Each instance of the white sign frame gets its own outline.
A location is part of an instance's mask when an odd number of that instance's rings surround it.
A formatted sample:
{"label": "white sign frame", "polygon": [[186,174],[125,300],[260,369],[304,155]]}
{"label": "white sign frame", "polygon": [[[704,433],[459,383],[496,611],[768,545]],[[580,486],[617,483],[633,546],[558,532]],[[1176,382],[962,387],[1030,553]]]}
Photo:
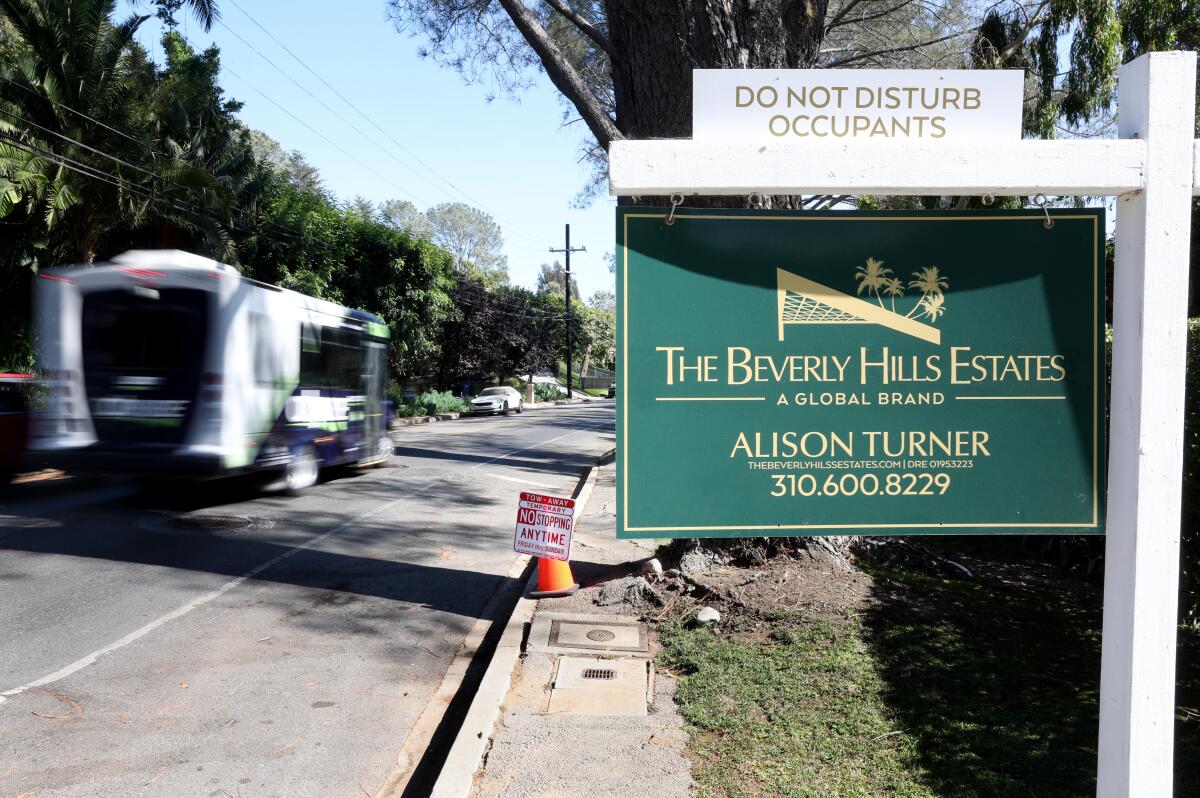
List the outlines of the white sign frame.
{"label": "white sign frame", "polygon": [[1098,798],[1170,798],[1173,788],[1174,699],[1179,560],[1187,298],[1191,197],[1200,194],[1200,141],[1194,140],[1196,61],[1195,53],[1167,52],[1144,55],[1120,68],[1118,140],[909,143],[728,143],[682,140],[616,141],[609,147],[610,191],[613,195],[884,194],[1117,195],[1114,333],[1097,789]]}

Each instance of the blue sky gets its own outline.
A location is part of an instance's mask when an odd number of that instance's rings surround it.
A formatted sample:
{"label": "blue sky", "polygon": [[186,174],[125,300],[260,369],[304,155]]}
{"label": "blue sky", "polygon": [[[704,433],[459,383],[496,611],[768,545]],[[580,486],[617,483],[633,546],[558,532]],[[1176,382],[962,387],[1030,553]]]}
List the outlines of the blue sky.
{"label": "blue sky", "polygon": [[[228,95],[246,104],[240,114],[246,125],[266,132],[288,149],[299,150],[320,170],[327,185],[344,201],[360,195],[376,202],[406,198],[422,209],[446,201],[465,201],[489,211],[503,228],[510,275],[515,283],[534,288],[539,264],[557,258],[546,249],[563,246],[563,223],[571,223],[572,245],[589,249],[572,257],[572,270],[585,297],[614,285],[602,255],[614,249],[613,199],[602,197],[586,210],[572,209],[572,200],[586,181],[588,169],[578,161],[582,124],[563,126],[563,105],[544,74],[515,101],[501,98],[488,102],[487,87],[466,84],[458,74],[418,55],[424,40],[399,33],[386,18],[384,0],[345,2],[333,6],[316,0],[239,0],[240,5],[315,71],[410,152],[402,150],[342,102],[230,2],[218,2],[223,19],[207,34],[186,9],[181,15],[181,30],[197,48],[214,43],[222,50],[222,84]],[[140,28],[138,39],[161,64],[161,26],[152,18]],[[337,113],[331,113],[236,37],[240,36]],[[264,94],[350,153],[352,159],[271,103]],[[124,4],[117,13],[153,13],[153,4],[145,0]],[[412,153],[442,178],[416,163]]]}

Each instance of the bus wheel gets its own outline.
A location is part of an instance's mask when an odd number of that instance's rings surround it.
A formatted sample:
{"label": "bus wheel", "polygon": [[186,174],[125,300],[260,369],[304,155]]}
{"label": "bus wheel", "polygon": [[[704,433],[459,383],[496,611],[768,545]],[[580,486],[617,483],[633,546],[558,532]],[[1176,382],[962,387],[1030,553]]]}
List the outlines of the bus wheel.
{"label": "bus wheel", "polygon": [[285,486],[288,491],[294,493],[300,492],[316,483],[319,472],[319,463],[316,452],[312,446],[305,446],[295,451],[286,468],[285,475]]}

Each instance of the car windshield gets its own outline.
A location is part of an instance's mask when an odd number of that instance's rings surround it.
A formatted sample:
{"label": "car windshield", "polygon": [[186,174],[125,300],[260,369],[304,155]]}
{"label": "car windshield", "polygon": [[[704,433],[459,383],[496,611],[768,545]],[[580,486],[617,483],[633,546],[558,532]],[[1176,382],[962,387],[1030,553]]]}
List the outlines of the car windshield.
{"label": "car windshield", "polygon": [[481,397],[486,396],[495,396],[507,394],[507,389],[502,387],[494,387],[485,389],[479,394]]}

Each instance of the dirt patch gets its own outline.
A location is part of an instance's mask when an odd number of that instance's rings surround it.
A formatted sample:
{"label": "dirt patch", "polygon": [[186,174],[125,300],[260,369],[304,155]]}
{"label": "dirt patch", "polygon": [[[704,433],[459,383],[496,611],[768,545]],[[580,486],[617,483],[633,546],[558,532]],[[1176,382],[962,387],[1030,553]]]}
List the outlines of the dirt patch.
{"label": "dirt patch", "polygon": [[874,582],[869,575],[852,568],[840,567],[829,558],[801,553],[793,557],[777,557],[758,567],[718,566],[708,571],[685,578],[699,589],[693,593],[708,590],[709,596],[696,596],[710,602],[714,600],[731,603],[744,610],[752,610],[758,613],[785,612],[802,612],[820,617],[842,617],[846,611],[860,606],[868,600]]}

